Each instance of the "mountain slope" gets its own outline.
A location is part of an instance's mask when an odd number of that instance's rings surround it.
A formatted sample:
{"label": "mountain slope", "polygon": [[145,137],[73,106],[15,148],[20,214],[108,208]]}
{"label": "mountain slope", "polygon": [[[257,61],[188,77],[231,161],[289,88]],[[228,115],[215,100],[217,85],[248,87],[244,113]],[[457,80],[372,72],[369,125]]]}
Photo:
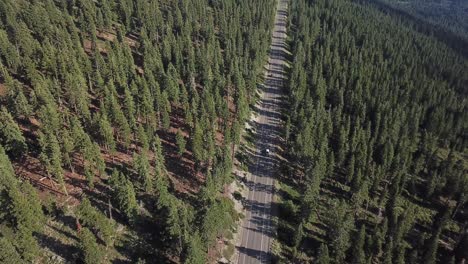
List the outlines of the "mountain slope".
{"label": "mountain slope", "polygon": [[[50,0],[30,1],[21,0],[0,2],[0,144],[5,151],[1,163],[18,182],[30,182],[38,192],[40,200],[36,198],[34,189],[27,187],[20,203],[15,200],[15,188],[2,183],[1,205],[10,209],[2,211],[0,234],[5,251],[1,252],[0,260],[14,256],[25,261],[45,262],[53,258],[90,263],[117,261],[131,262],[142,261],[205,263],[215,257],[210,250],[237,217],[230,202],[222,194],[224,185],[231,181],[231,150],[238,143],[243,124],[249,112],[249,104],[254,103],[257,78],[267,52],[273,9],[269,0],[189,1],[106,0],[102,1],[79,0],[63,2]],[[40,219],[40,226],[28,225],[27,233],[21,229],[24,225],[16,214],[30,199],[42,204],[32,203],[29,214]],[[19,232],[23,235],[16,242],[12,237]],[[24,250],[27,246],[38,249],[31,253]]]}

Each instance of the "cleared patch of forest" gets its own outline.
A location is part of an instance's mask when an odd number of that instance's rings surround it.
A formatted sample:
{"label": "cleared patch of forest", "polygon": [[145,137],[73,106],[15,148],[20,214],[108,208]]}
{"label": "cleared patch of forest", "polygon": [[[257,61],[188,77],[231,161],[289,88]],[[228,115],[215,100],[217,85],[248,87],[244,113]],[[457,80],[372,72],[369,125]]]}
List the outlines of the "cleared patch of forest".
{"label": "cleared patch of forest", "polygon": [[467,208],[468,192],[467,112],[468,60],[461,52],[445,41],[440,41],[432,31],[421,31],[415,20],[409,22],[408,17],[366,1],[326,0],[299,0],[292,2],[290,20],[291,44],[293,55],[289,86],[290,104],[286,131],[290,164],[285,166],[278,193],[280,197],[279,206],[278,237],[283,246],[276,251],[280,262],[306,263],[460,263],[468,258]]}

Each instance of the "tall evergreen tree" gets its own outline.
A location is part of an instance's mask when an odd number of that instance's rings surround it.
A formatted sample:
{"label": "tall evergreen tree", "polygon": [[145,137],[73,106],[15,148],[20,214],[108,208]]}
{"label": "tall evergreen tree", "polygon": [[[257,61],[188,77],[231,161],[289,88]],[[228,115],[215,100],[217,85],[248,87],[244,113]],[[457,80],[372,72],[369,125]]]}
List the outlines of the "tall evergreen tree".
{"label": "tall evergreen tree", "polygon": [[316,263],[319,264],[327,264],[331,263],[329,255],[329,253],[327,245],[322,243],[320,246],[318,253],[318,258],[317,256]]}
{"label": "tall evergreen tree", "polygon": [[82,228],[78,234],[79,242],[79,247],[81,251],[82,261],[87,264],[104,263],[104,255],[102,250],[96,241],[96,238],[90,230],[86,228]]}
{"label": "tall evergreen tree", "polygon": [[366,238],[366,232],[365,227],[363,224],[359,230],[359,232],[357,238],[353,244],[352,249],[353,247],[352,254],[353,256],[352,263],[358,264],[359,263],[365,263],[366,261],[366,255],[364,249]]}
{"label": "tall evergreen tree", "polygon": [[186,142],[184,137],[180,129],[179,129],[176,134],[176,143],[178,148],[178,152],[179,156],[182,156],[185,151]]}
{"label": "tall evergreen tree", "polygon": [[22,155],[24,155],[28,148],[26,142],[26,140],[23,135],[18,125],[14,120],[12,116],[5,107],[2,107],[0,111],[0,144],[2,144],[7,152],[11,154],[12,157],[19,157]]}

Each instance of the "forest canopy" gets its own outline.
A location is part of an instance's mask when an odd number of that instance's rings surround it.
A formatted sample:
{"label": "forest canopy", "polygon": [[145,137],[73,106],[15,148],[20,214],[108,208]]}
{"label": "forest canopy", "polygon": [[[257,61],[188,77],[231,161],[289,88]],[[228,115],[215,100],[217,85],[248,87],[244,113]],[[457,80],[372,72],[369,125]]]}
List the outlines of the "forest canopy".
{"label": "forest canopy", "polygon": [[426,25],[375,1],[317,0],[292,0],[289,25],[290,43],[292,53],[289,86],[289,107],[286,130],[290,165],[284,167],[286,180],[282,182],[283,196],[280,205],[278,233],[283,247],[281,257],[299,262],[336,263],[457,263],[466,260],[468,173],[467,131],[468,127],[467,95],[468,91],[468,59],[459,48],[463,43],[450,43],[453,39],[441,39],[435,29],[427,31]]}
{"label": "forest canopy", "polygon": [[[259,97],[257,86],[262,81],[274,20],[275,2],[270,0],[69,0],[1,0],[0,5],[0,263],[51,263],[67,261],[81,263],[179,263],[204,264],[226,255],[219,245],[231,238],[241,217],[226,191],[234,179],[236,151],[243,142],[243,129]],[[459,263],[468,260],[468,48],[466,3],[459,0],[436,1],[352,0],[291,0],[288,17],[289,57],[285,119],[285,157],[278,178],[277,260],[292,263]]]}
{"label": "forest canopy", "polygon": [[121,0],[25,1],[7,0],[0,2],[0,148],[1,187],[0,262],[8,258],[16,263],[60,258],[94,264],[121,260],[134,262],[155,260],[194,263],[205,263],[217,237],[225,236],[238,218],[231,201],[223,196],[224,186],[231,182],[232,154],[256,94],[257,79],[267,53],[274,6],[270,0],[251,1],[243,0],[214,1],[210,0],[180,1]]}

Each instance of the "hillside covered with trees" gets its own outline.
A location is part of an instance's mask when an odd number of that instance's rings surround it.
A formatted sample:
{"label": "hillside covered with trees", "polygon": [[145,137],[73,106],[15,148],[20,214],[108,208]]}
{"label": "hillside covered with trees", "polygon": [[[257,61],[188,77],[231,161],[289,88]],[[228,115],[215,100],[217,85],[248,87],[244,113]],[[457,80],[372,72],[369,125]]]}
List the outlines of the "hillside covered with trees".
{"label": "hillside covered with trees", "polygon": [[282,248],[276,252],[280,261],[299,263],[460,263],[468,259],[468,212],[467,208],[468,186],[468,101],[468,61],[462,50],[456,49],[450,39],[441,39],[414,20],[369,1],[327,0],[298,0],[291,2],[290,23],[290,45],[292,49],[286,134],[290,166],[285,166],[280,191],[278,233]]}
{"label": "hillside covered with trees", "polygon": [[444,28],[445,30],[450,31],[465,38],[465,41],[468,41],[468,2],[461,0],[431,0],[427,1],[419,0],[404,1],[396,0],[381,0],[382,2],[387,4],[391,7],[409,14],[419,20],[428,22],[433,26],[439,26]]}
{"label": "hillside covered with trees", "polygon": [[160,1],[140,0],[82,0],[64,1],[42,0],[6,0],[0,2],[0,263],[60,263],[62,259],[84,263],[166,263],[205,263],[217,257],[216,244],[220,237],[227,236],[238,217],[231,200],[225,197],[224,188],[232,179],[233,154],[249,111],[249,106],[256,100],[256,87],[267,52],[272,24],[274,4],[269,0],[164,0]]}

